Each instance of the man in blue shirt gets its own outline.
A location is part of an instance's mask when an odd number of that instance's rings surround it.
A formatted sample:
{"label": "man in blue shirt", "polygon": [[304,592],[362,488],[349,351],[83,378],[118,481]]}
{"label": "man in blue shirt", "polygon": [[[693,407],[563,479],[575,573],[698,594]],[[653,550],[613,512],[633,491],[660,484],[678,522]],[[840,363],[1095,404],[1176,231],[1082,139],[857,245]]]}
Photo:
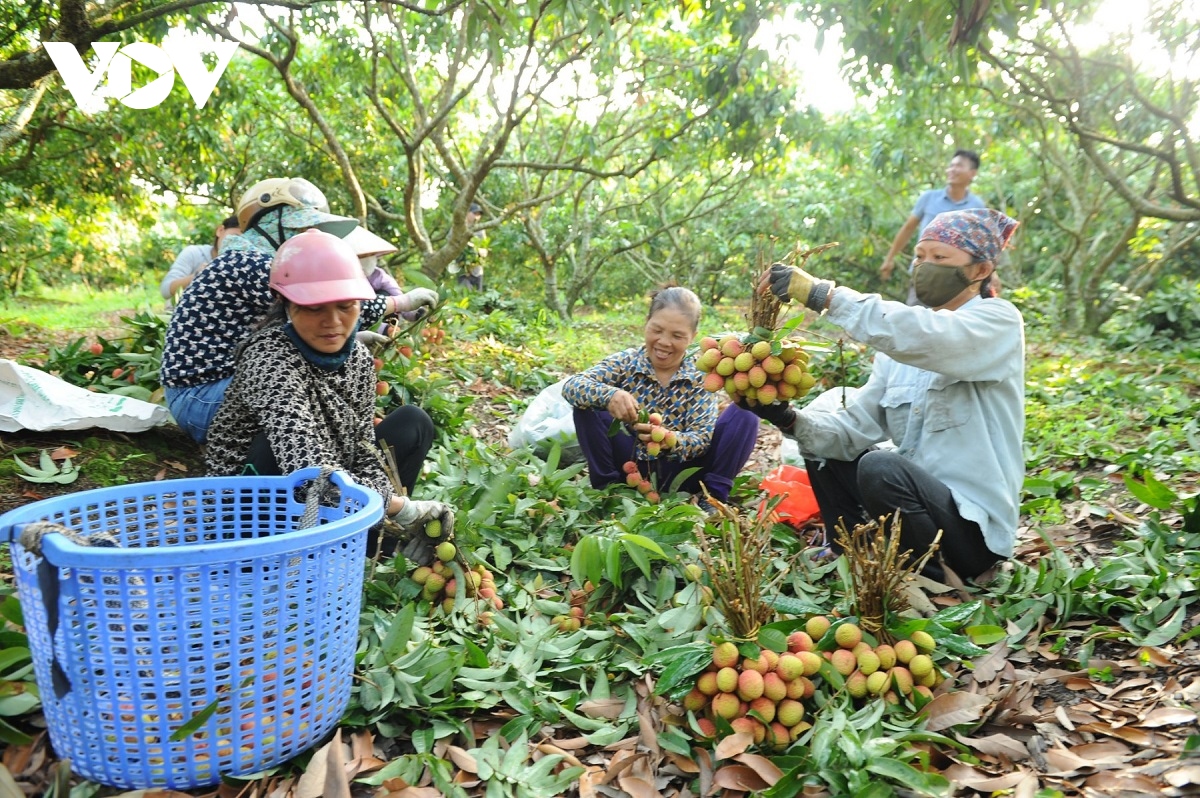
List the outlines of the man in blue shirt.
{"label": "man in blue shirt", "polygon": [[[980,162],[978,154],[970,150],[958,149],[946,170],[947,182],[945,189],[936,189],[923,192],[918,199],[911,214],[902,226],[891,244],[880,269],[880,275],[885,282],[891,279],[894,269],[896,256],[910,241],[914,233],[922,232],[938,213],[975,208],[986,208],[984,201],[969,191],[969,187],[976,175]],[[907,299],[909,305],[917,304],[914,290],[910,283]],[[911,274],[911,263],[906,272]]]}

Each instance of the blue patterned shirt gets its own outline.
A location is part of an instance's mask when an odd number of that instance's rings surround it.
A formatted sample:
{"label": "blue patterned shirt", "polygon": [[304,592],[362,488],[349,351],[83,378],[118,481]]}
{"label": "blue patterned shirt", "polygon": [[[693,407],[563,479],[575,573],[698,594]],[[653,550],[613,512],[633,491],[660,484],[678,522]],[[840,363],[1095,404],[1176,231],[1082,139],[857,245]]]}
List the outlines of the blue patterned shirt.
{"label": "blue patterned shirt", "polygon": [[[201,385],[232,376],[235,370],[235,353],[239,344],[247,338],[275,300],[269,284],[272,255],[257,250],[222,250],[222,252],[185,289],[171,318],[167,329],[160,375],[164,386],[179,388]],[[361,325],[364,330],[383,317],[386,306],[384,296],[362,302]]]}
{"label": "blue patterned shirt", "polygon": [[[641,410],[662,413],[664,427],[677,433],[678,445],[659,456],[674,460],[692,460],[703,454],[709,448],[718,414],[717,397],[703,388],[703,373],[697,369],[692,358],[686,358],[667,386],[661,385],[643,346],[610,355],[594,366],[568,379],[563,387],[563,397],[572,406],[584,409],[606,409],[612,397],[620,390],[628,391],[636,399]],[[650,459],[641,440],[636,443],[637,459]]]}

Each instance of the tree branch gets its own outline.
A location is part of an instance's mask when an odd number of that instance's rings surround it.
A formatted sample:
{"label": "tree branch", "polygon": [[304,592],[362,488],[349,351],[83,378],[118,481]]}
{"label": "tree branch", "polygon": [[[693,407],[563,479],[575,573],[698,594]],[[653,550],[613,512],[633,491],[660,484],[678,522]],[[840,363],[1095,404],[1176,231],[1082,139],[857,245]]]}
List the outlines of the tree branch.
{"label": "tree branch", "polygon": [[36,82],[13,112],[12,116],[0,128],[0,152],[17,140],[33,116],[43,97],[49,84],[49,79],[43,79]]}
{"label": "tree branch", "polygon": [[[209,4],[212,0],[174,0],[118,20],[111,18],[111,10],[100,6],[93,7],[85,0],[59,0],[59,26],[48,35],[42,37],[44,41],[59,41],[74,44],[81,54],[87,52],[92,42],[114,34],[133,29],[149,21],[198,6]],[[44,47],[35,51],[20,53],[0,62],[0,89],[29,89],[40,79],[57,70]],[[307,7],[311,2],[290,2],[286,0],[272,0],[271,5]],[[89,10],[98,15],[94,19],[88,17]]]}
{"label": "tree branch", "polygon": [[[265,59],[273,66],[283,79],[285,88],[322,133],[326,148],[338,165],[342,175],[344,184],[350,195],[355,217],[364,225],[367,217],[367,204],[365,195],[352,164],[333,127],[326,119],[301,82],[297,80],[291,68],[299,49],[299,37],[290,20],[286,28],[271,21],[287,43],[287,48],[283,56],[276,56],[268,50],[256,47],[246,47],[249,51]],[[244,46],[240,38],[233,35],[227,25],[214,25],[205,21],[205,26],[223,36]]]}

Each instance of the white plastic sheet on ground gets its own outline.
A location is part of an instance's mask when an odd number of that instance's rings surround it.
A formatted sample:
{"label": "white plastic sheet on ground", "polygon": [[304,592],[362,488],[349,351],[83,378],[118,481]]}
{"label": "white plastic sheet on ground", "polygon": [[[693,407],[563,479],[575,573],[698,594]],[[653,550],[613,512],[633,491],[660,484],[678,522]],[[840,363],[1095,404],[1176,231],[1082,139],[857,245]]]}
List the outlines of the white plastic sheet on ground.
{"label": "white plastic sheet on ground", "polygon": [[86,429],[95,427],[124,432],[141,432],[166,422],[170,415],[165,407],[126,396],[93,392],[70,384],[48,373],[4,359],[0,359],[0,431],[13,432],[21,430],[41,431]]}
{"label": "white plastic sheet on ground", "polygon": [[534,398],[508,437],[508,446],[513,449],[530,447],[543,458],[547,456],[553,443],[557,442],[561,448],[560,464],[565,465],[582,461],[583,457],[577,438],[573,420],[573,409],[562,396],[563,379],[547,387]]}

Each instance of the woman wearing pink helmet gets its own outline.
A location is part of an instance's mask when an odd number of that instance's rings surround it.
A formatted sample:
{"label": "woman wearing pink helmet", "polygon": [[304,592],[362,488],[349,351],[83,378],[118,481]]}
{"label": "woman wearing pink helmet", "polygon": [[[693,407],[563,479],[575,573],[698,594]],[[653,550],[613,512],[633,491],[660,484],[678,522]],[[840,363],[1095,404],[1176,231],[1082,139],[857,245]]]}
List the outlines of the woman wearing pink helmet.
{"label": "woman wearing pink helmet", "polygon": [[[401,483],[411,493],[435,434],[431,419],[421,408],[409,405],[397,408],[377,425],[373,424],[376,378],[371,354],[357,339],[362,301],[376,296],[352,248],[336,236],[313,229],[298,234],[278,247],[271,266],[270,285],[277,299],[260,326],[238,350],[234,376],[209,431],[206,457],[209,473],[219,476],[253,473],[264,475],[286,474],[310,466],[331,465],[349,472],[356,480],[382,494],[388,514],[415,545],[404,552],[411,558],[425,559],[434,540],[422,533],[426,522],[441,520],[444,537],[453,529],[453,510],[445,503],[413,500],[394,493],[379,448],[393,449]],[[375,553],[377,537],[367,550]],[[395,546],[385,543],[387,554]]]}

